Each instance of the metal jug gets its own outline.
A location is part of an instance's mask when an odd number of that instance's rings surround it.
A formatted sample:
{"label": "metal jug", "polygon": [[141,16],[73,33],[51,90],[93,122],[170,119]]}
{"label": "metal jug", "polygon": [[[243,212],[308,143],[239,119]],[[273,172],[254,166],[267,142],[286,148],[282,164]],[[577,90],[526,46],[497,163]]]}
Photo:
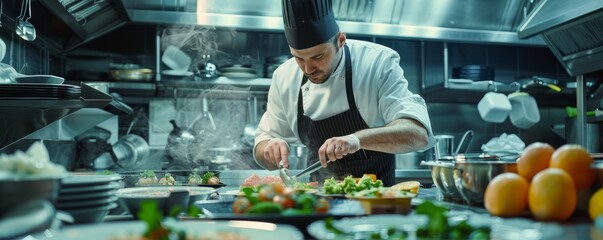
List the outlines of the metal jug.
{"label": "metal jug", "polygon": [[179,162],[185,162],[189,159],[188,155],[190,146],[194,144],[196,140],[195,134],[191,133],[190,131],[181,129],[177,124],[175,120],[169,120],[173,127],[172,131],[169,133],[166,148],[166,152],[169,158],[174,161]]}

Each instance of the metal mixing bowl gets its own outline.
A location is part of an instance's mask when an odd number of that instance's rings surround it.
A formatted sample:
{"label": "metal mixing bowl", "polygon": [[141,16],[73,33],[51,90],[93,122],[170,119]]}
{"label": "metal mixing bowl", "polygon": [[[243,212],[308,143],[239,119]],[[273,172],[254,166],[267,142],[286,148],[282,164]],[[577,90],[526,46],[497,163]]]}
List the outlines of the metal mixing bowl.
{"label": "metal mixing bowl", "polygon": [[460,193],[465,201],[470,204],[483,204],[485,190],[490,181],[496,176],[502,173],[509,172],[517,172],[517,165],[515,161],[504,161],[496,160],[492,161],[484,160],[473,160],[461,161],[457,160],[454,164],[455,166],[453,176],[456,188]]}
{"label": "metal mixing bowl", "polygon": [[454,170],[454,161],[423,161],[420,165],[429,166],[432,168],[431,176],[434,183],[439,190],[446,199],[458,200],[462,200],[462,197],[460,193],[456,188],[453,176]]}

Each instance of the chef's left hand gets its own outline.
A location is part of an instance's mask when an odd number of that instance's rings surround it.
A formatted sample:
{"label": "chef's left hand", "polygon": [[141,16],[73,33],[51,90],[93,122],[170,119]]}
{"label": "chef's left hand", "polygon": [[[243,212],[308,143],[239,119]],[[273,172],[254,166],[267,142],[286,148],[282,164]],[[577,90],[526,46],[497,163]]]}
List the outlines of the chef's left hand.
{"label": "chef's left hand", "polygon": [[342,158],[347,155],[355,152],[360,149],[360,140],[353,134],[349,135],[327,139],[319,149],[318,155],[320,160],[323,167],[327,167],[327,160],[335,161]]}

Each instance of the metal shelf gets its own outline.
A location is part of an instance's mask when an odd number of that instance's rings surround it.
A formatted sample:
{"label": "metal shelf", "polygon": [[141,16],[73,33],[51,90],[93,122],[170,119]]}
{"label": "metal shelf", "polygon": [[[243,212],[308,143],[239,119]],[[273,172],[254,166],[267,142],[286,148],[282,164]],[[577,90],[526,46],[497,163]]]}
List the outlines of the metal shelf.
{"label": "metal shelf", "polygon": [[[459,83],[447,81],[433,86],[426,87],[420,92],[427,102],[466,103],[477,104],[484,94],[490,91],[494,91],[496,85],[496,92],[500,92],[506,94],[511,93],[517,90],[517,85],[490,81],[475,81],[472,83]],[[550,89],[543,87],[535,87],[520,90],[526,92],[535,97],[540,106],[560,107],[571,106],[575,106],[576,102],[575,91],[568,89],[562,89],[561,92],[556,92]]]}

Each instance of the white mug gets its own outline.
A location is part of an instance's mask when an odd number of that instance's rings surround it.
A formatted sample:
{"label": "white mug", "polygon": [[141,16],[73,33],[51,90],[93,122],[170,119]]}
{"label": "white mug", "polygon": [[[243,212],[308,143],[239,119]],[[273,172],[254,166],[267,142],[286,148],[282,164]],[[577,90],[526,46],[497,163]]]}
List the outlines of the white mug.
{"label": "white mug", "polygon": [[527,129],[539,122],[540,118],[537,102],[532,96],[527,93],[523,92],[515,92],[508,95],[508,99],[512,106],[512,111],[508,114],[512,124],[517,127],[523,129]]}
{"label": "white mug", "polygon": [[500,123],[504,122],[507,117],[511,111],[512,107],[510,102],[506,95],[501,93],[493,92],[487,92],[483,97],[478,104],[478,111],[482,119],[487,122]]}

